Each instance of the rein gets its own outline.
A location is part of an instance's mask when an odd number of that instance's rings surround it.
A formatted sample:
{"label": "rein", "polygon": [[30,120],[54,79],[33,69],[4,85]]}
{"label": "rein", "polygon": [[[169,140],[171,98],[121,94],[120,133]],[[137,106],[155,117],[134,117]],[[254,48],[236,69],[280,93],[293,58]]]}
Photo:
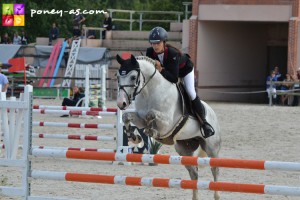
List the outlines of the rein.
{"label": "rein", "polygon": [[[155,69],[153,73],[147,81],[145,83],[145,77],[141,70],[135,70],[138,71],[138,79],[137,79],[135,84],[133,85],[119,85],[119,89],[124,91],[129,101],[129,104],[134,100],[137,95],[141,93],[144,88],[150,81],[154,76],[155,75],[157,70],[156,70],[154,66],[154,70]],[[128,94],[124,88],[126,87],[130,87],[135,88],[133,95],[132,99],[130,95],[128,95]],[[140,81],[140,73],[143,77],[144,81],[143,81],[144,83],[140,90],[138,91],[137,91],[139,87],[141,82]],[[138,59],[136,60],[140,60],[142,59]],[[139,58],[138,56],[137,58]]]}
{"label": "rein", "polygon": [[[148,82],[144,83],[141,89],[137,92],[136,91],[134,92],[133,101],[137,95],[140,94],[143,89],[149,82],[154,76],[155,75],[157,70],[155,68],[154,72],[147,81]],[[143,77],[144,81],[145,82],[145,78],[142,72],[141,73]]]}

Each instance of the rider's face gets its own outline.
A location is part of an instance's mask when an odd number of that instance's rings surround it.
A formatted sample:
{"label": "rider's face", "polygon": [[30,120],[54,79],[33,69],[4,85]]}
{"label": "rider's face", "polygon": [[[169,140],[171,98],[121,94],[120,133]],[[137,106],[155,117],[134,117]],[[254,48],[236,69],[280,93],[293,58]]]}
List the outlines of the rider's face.
{"label": "rider's face", "polygon": [[164,43],[165,42],[161,41],[158,43],[151,43],[151,45],[154,50],[157,54],[163,53],[164,51]]}

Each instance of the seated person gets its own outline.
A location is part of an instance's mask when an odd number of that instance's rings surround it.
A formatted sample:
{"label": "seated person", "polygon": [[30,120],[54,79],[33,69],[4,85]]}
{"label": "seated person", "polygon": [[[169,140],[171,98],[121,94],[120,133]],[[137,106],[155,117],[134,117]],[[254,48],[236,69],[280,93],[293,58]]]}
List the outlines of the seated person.
{"label": "seated person", "polygon": [[[276,85],[274,84],[271,85],[267,83],[266,92],[267,90],[268,97],[269,99],[272,98],[272,104],[276,102],[276,96],[277,98],[276,91]],[[276,81],[274,82],[278,81],[276,75],[276,73],[273,69],[270,73],[270,74],[267,78],[267,82],[272,81]]]}
{"label": "seated person", "polygon": [[[74,86],[73,91],[73,98],[64,98],[62,104],[62,106],[76,106],[76,105],[80,99],[84,97],[85,96],[83,88],[79,88],[76,86]],[[70,115],[63,115],[60,117],[67,117]]]}
{"label": "seated person", "polygon": [[4,44],[11,44],[11,40],[9,36],[8,37],[8,33],[5,33],[2,39],[1,43]]}
{"label": "seated person", "polygon": [[51,28],[49,32],[49,45],[52,45],[52,40],[56,40],[59,36],[59,30],[57,26],[56,27],[56,23],[53,23]]}
{"label": "seated person", "polygon": [[95,39],[96,38],[96,34],[95,30],[89,30],[87,34],[87,38],[90,39]]}
{"label": "seated person", "polygon": [[27,45],[28,43],[28,37],[24,30],[23,29],[21,37],[21,41],[22,45]]}
{"label": "seated person", "polygon": [[[294,84],[288,82],[292,82],[291,75],[287,73],[286,75],[286,79],[284,79],[284,82],[287,82],[281,85],[281,89],[283,92],[292,89],[293,85]],[[281,101],[282,105],[285,105],[286,100],[288,100],[288,105],[292,104],[290,102],[293,96],[289,96],[286,94],[281,96]]]}
{"label": "seated person", "polygon": [[86,39],[84,38],[91,39],[95,39],[96,38],[96,34],[95,30],[88,30],[87,33],[87,38],[85,34],[86,34],[86,32],[85,28],[86,30],[86,25],[84,25],[86,24],[82,25],[81,38],[82,39]]}

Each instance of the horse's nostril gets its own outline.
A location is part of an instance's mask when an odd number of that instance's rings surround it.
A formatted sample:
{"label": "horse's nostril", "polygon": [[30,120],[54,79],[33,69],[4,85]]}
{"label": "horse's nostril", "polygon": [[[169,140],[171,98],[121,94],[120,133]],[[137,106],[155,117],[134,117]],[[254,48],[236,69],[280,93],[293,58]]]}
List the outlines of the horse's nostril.
{"label": "horse's nostril", "polygon": [[126,105],[126,102],[123,102],[123,106],[126,107],[127,103]]}

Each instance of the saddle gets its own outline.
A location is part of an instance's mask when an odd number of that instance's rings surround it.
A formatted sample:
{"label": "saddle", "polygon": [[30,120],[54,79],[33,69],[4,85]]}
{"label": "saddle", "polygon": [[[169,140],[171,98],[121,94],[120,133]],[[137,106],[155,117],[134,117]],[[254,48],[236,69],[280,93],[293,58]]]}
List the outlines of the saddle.
{"label": "saddle", "polygon": [[192,103],[187,92],[186,91],[184,86],[182,82],[178,82],[180,83],[176,84],[177,88],[181,98],[181,102],[182,106],[181,107],[183,111],[183,115],[189,115],[195,117],[196,117],[196,115],[192,106]]}

